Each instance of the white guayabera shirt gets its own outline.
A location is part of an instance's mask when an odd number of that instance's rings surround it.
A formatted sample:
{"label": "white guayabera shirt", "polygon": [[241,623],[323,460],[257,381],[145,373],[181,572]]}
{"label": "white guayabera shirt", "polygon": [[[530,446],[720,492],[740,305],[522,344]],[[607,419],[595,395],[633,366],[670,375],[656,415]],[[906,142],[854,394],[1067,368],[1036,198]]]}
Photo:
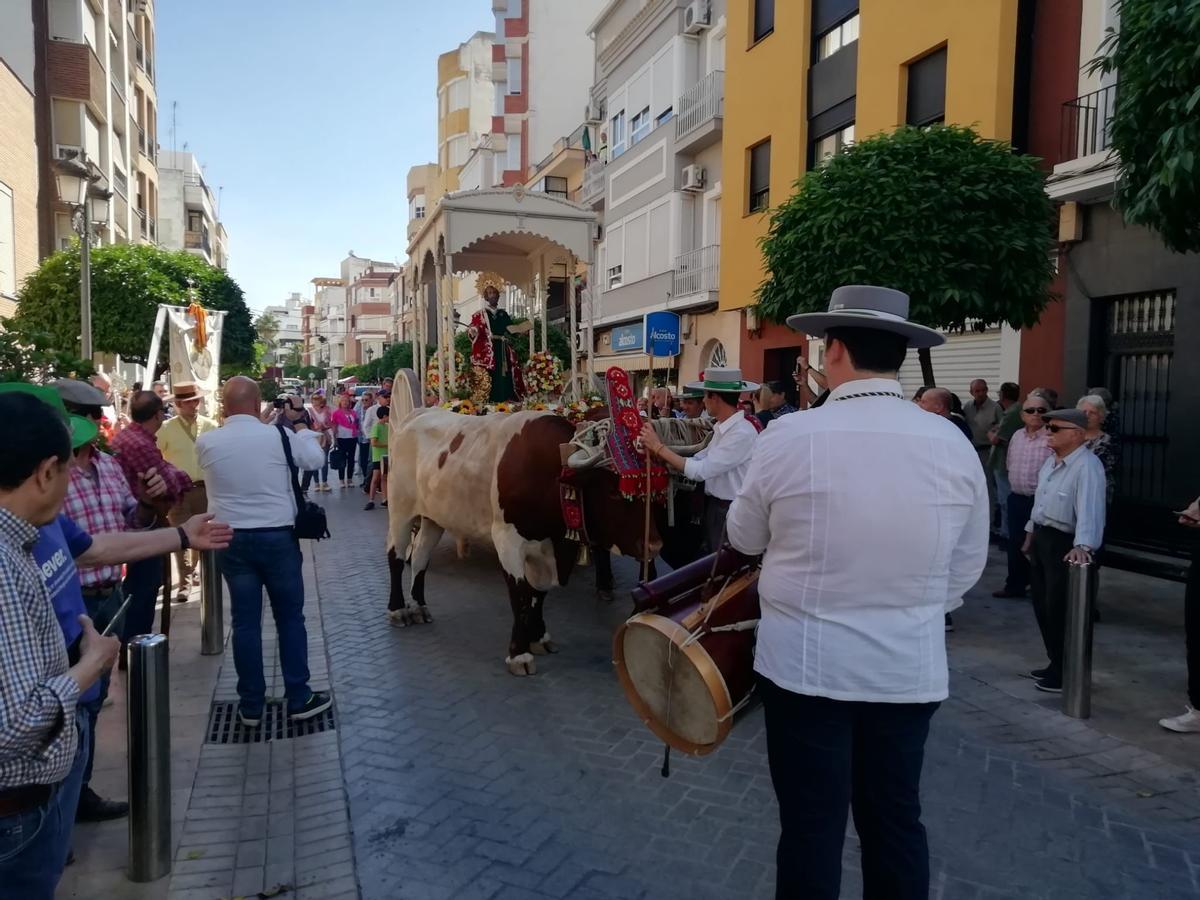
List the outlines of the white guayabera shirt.
{"label": "white guayabera shirt", "polygon": [[987,559],[989,504],[985,478],[974,447],[948,419],[930,414],[902,398],[897,380],[861,379],[838,386],[822,407],[779,418],[758,437],[749,471],[728,516],[728,539],[745,554],[766,553],[758,587],[762,604],[754,669],[777,685],[792,692],[850,701],[913,703],[941,701],[949,694],[943,617],[979,579]]}

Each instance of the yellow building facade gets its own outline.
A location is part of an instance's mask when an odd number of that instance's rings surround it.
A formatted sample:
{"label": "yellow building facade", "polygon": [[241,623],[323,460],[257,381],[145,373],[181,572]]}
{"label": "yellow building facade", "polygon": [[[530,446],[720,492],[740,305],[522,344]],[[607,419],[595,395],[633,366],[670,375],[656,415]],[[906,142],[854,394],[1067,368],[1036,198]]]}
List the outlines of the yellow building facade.
{"label": "yellow building facade", "polygon": [[[751,307],[764,274],[759,243],[769,228],[769,210],[787,198],[820,151],[813,143],[826,135],[814,128],[841,109],[839,125],[851,140],[893,130],[910,120],[910,69],[925,59],[944,61],[944,94],[941,121],[974,127],[987,137],[1012,138],[1019,0],[860,0],[795,0],[774,4],[773,20],[765,18],[758,0],[729,0],[726,56],[720,302],[722,310]],[[745,312],[739,362],[748,379],[787,378],[803,345],[799,336],[784,327],[759,323],[751,310]],[[762,144],[769,141],[769,178],[762,175]],[[840,101],[827,111],[812,107],[829,96]],[[840,42],[838,32],[844,25],[847,40]],[[830,88],[830,75],[843,82]],[[769,196],[760,193],[769,184]]]}

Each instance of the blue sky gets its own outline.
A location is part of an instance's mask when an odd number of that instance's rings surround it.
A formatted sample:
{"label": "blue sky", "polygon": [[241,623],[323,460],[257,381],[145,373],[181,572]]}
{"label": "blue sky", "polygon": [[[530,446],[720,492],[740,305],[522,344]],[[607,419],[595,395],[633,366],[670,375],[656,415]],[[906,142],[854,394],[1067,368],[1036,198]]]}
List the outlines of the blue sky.
{"label": "blue sky", "polygon": [[487,0],[165,0],[157,5],[158,129],[161,148],[172,149],[172,102],[177,102],[174,148],[195,153],[215,194],[220,191],[220,214],[230,235],[230,270],[254,310],[280,301],[293,290],[309,295],[313,276],[334,276],[347,251],[387,261],[404,259],[407,211],[405,178],[408,167],[436,159],[436,56],[495,23]]}

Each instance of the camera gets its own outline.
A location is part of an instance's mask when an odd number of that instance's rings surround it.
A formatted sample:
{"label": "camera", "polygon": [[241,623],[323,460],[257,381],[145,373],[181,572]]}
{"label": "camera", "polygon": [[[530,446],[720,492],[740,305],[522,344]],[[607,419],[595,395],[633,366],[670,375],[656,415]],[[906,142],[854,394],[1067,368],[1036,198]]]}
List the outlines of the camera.
{"label": "camera", "polygon": [[287,406],[287,402],[286,398],[282,397],[277,397],[273,402],[273,407],[276,409],[282,409]]}

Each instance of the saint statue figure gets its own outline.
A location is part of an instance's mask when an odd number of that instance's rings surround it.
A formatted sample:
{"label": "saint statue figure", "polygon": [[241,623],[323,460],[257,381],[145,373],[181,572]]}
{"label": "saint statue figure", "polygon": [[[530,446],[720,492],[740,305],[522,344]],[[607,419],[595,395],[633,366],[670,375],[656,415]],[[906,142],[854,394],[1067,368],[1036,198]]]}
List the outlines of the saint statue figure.
{"label": "saint statue figure", "polygon": [[482,292],[486,307],[473,315],[467,333],[472,345],[471,363],[474,368],[484,370],[490,378],[489,401],[493,403],[514,401],[523,398],[525,391],[521,368],[510,340],[510,335],[526,333],[532,329],[532,323],[526,322],[515,326],[507,310],[499,307],[500,292],[497,283],[486,276],[481,276]]}

